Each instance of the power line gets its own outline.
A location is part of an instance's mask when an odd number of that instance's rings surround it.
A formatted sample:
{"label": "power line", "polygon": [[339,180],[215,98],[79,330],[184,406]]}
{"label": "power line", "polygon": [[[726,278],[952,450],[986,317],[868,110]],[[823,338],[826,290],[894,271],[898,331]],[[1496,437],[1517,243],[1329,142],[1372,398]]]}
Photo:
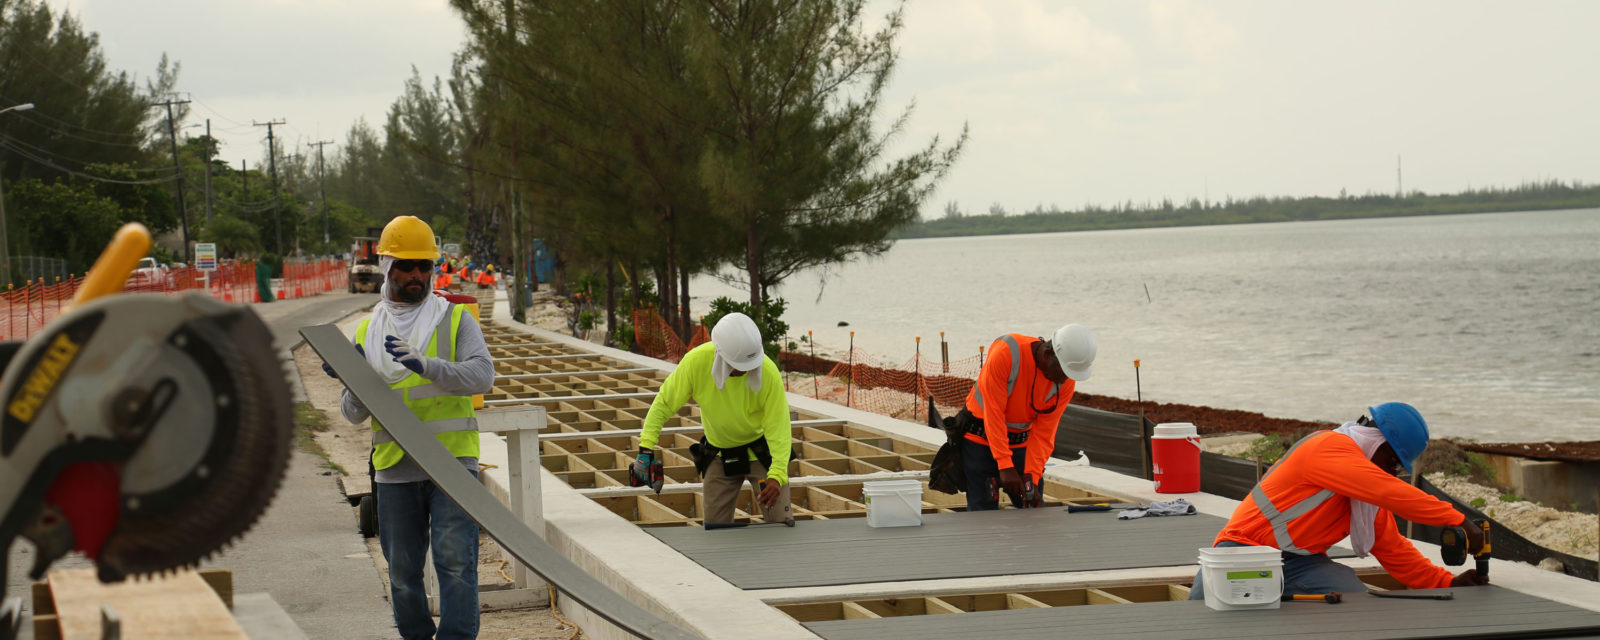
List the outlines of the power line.
{"label": "power line", "polygon": [[[110,166],[114,163],[106,163],[90,162],[71,157],[15,139],[8,139],[11,143],[25,147],[31,152],[38,155],[52,157],[56,160],[67,162],[84,167],[94,164],[105,164]],[[128,166],[124,167],[118,166],[130,171],[143,173],[161,171],[167,171],[168,167],[150,168],[145,168]]]}
{"label": "power line", "polygon": [[[78,130],[91,133],[109,136],[143,140],[146,136],[142,133],[115,132],[102,130],[63,120],[41,113],[42,110],[36,110],[28,115],[29,118],[37,118],[46,120],[56,123],[61,126],[71,127]],[[0,99],[15,102],[23,101],[0,93]]]}
{"label": "power line", "polygon": [[61,167],[48,159],[36,156],[24,150],[13,146],[9,140],[0,139],[0,145],[11,150],[24,158],[73,176],[94,181],[117,184],[136,185],[161,184],[178,178],[175,175],[159,179],[131,181],[100,177]]}
{"label": "power line", "polygon": [[18,119],[53,135],[68,137],[98,145],[117,146],[138,149],[144,149],[144,145],[131,143],[96,139],[79,135],[50,126],[42,122],[35,122],[31,116],[19,115]]}

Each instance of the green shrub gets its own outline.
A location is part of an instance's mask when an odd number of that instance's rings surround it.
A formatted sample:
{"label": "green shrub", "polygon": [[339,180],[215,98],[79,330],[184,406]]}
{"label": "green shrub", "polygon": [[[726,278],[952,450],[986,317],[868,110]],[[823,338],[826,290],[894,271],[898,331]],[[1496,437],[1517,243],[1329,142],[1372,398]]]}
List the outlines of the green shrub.
{"label": "green shrub", "polygon": [[1470,501],[1469,505],[1475,508],[1482,509],[1488,502],[1483,498],[1479,497],[1474,499]]}
{"label": "green shrub", "polygon": [[1279,434],[1267,434],[1253,442],[1248,450],[1244,452],[1243,457],[1257,461],[1264,465],[1269,465],[1275,462],[1283,456],[1287,448],[1284,437]]}

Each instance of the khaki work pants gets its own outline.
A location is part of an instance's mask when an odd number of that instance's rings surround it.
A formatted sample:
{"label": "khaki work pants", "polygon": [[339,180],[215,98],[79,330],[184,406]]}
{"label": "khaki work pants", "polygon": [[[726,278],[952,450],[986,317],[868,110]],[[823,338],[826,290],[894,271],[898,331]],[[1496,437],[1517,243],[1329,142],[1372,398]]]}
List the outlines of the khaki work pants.
{"label": "khaki work pants", "polygon": [[[767,467],[758,460],[750,460],[750,473],[743,476],[728,476],[724,473],[722,460],[714,457],[707,469],[703,484],[705,512],[704,517],[705,522],[733,522],[735,504],[747,481],[755,495],[759,496],[761,481],[767,478]],[[789,485],[780,485],[778,499],[771,509],[762,509],[762,514],[765,522],[784,522],[792,519]],[[752,508],[760,506],[753,502]]]}

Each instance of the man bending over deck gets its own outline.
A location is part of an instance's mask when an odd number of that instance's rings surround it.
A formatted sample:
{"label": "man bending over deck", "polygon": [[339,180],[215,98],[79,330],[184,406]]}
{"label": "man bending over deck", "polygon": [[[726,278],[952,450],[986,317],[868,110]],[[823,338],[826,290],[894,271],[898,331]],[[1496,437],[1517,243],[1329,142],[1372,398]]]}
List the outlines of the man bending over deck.
{"label": "man bending over deck", "polygon": [[793,518],[790,504],[787,470],[790,458],[792,431],[783,380],[774,362],[765,356],[760,331],[750,317],[736,311],[721,318],[711,331],[711,341],[689,350],[662,385],[645,418],[640,439],[641,450],[630,472],[636,484],[650,484],[659,467],[658,441],[663,424],[691,398],[699,405],[704,436],[692,450],[697,469],[703,479],[705,522],[733,522],[735,502],[746,481],[759,487],[759,504],[766,522],[791,522]]}
{"label": "man bending over deck", "polygon": [[1057,329],[1049,340],[1013,333],[1000,336],[991,345],[976,382],[966,400],[965,407],[956,417],[957,425],[967,431],[961,449],[966,480],[967,511],[994,510],[1000,506],[992,486],[1005,491],[1014,505],[1020,508],[1042,505],[1042,475],[1046,461],[1052,455],[1058,423],[1075,390],[1075,382],[1089,379],[1097,348],[1092,332],[1079,324],[1067,324]]}
{"label": "man bending over deck", "polygon": [[[1271,546],[1283,551],[1284,594],[1357,593],[1368,590],[1351,568],[1331,561],[1325,551],[1348,535],[1358,556],[1374,555],[1390,574],[1411,589],[1488,584],[1473,568],[1454,576],[1445,568],[1431,564],[1398,530],[1393,513],[1417,523],[1439,526],[1460,526],[1467,518],[1448,504],[1395,477],[1401,465],[1409,472],[1428,443],[1428,429],[1420,413],[1407,403],[1389,402],[1370,407],[1367,414],[1334,430],[1318,431],[1295,444],[1268,470],[1237,509],[1214,543],[1216,547]],[[1476,553],[1484,543],[1482,531],[1465,525],[1470,552]],[[1204,599],[1203,587],[1198,573],[1189,599]]]}

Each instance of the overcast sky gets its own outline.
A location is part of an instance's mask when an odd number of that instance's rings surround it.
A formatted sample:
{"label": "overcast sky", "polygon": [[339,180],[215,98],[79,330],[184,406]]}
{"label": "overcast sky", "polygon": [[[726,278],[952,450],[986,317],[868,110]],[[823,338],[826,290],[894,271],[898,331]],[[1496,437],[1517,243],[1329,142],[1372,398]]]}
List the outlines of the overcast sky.
{"label": "overcast sky", "polygon": [[[916,109],[905,138],[908,146],[971,126],[971,139],[960,162],[923,213],[936,218],[952,199],[970,213],[997,203],[1015,214],[1041,204],[1073,209],[1089,203],[1261,195],[1331,195],[1395,190],[1397,156],[1402,158],[1405,188],[1436,192],[1541,179],[1600,181],[1600,2],[1371,1],[1367,0],[1165,2],[1018,0],[925,0],[907,5],[899,66],[884,103],[896,111],[915,101]],[[378,128],[414,65],[425,77],[446,76],[464,31],[444,0],[46,0],[77,13],[88,30],[98,32],[111,66],[148,78],[163,52],[183,64],[179,87],[194,99],[190,124],[210,119],[228,161],[263,159],[266,130],[251,123],[285,118],[278,132],[291,149],[319,139],[340,142],[358,117]]]}

